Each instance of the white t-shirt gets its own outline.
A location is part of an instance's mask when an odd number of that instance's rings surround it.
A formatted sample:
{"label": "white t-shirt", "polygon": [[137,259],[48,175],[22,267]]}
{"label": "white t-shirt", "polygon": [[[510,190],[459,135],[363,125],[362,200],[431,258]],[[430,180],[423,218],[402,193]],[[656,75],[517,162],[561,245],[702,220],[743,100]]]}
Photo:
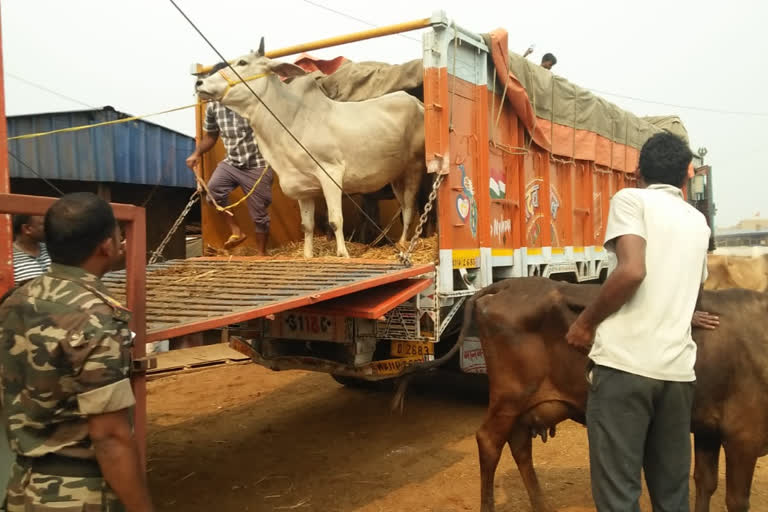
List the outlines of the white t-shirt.
{"label": "white t-shirt", "polygon": [[706,260],[710,230],[703,215],[684,200],[680,189],[667,185],[652,185],[645,189],[628,188],[621,190],[612,197],[607,227],[605,247],[614,257],[609,273],[615,268],[615,239],[623,235],[637,235],[646,240],[646,277],[632,298],[598,327],[590,357],[596,364],[659,380],[689,382],[695,380],[696,346],[691,337],[691,322],[700,286],[707,276]]}

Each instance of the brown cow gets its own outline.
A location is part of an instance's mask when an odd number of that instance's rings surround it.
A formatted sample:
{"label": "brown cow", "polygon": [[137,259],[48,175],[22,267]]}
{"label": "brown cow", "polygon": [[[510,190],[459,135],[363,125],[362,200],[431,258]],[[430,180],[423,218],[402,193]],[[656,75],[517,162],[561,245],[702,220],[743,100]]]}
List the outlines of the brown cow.
{"label": "brown cow", "polygon": [[[584,424],[588,385],[585,374],[588,358],[566,344],[565,335],[576,315],[597,297],[598,285],[568,284],[542,278],[515,278],[496,283],[480,291],[467,303],[460,339],[447,355],[437,360],[409,368],[409,374],[438,366],[456,354],[474,320],[485,356],[490,392],[489,409],[485,420],[477,434],[481,474],[481,507],[484,512],[494,511],[494,475],[504,444],[508,442],[535,511],[548,510],[534,469],[532,457],[532,436],[541,435],[544,440],[559,422],[570,419]],[[748,511],[751,482],[757,458],[768,452],[768,295],[740,289],[704,292],[702,306],[704,310],[720,315],[720,327],[714,331],[694,330],[694,337],[698,345],[697,382],[692,424],[695,441],[696,512],[707,511],[718,480],[718,458],[721,445],[726,449],[726,501],[729,512]],[[401,382],[394,404],[401,406],[407,378]]]}

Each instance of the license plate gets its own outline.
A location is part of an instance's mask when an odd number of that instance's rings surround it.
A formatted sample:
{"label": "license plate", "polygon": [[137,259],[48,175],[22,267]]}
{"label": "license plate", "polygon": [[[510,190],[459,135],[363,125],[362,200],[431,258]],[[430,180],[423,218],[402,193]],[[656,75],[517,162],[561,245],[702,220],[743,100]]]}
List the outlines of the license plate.
{"label": "license plate", "polygon": [[415,341],[391,341],[391,356],[396,357],[413,357],[417,356],[422,357],[428,355],[434,355],[434,343]]}
{"label": "license plate", "polygon": [[424,358],[418,357],[407,357],[409,358],[404,358],[376,361],[372,362],[369,366],[373,371],[374,374],[379,375],[395,375],[401,372],[406,367],[418,362],[422,362]]}
{"label": "license plate", "polygon": [[319,340],[334,340],[336,333],[336,318],[331,316],[297,313],[291,312],[281,316],[281,337],[298,339]]}

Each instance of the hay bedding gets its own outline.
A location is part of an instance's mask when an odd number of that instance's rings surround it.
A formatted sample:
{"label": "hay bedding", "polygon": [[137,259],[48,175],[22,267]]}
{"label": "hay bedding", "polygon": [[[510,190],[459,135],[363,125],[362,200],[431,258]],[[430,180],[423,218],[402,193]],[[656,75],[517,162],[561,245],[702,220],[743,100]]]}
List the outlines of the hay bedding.
{"label": "hay bedding", "polygon": [[[352,258],[398,261],[397,256],[401,248],[389,245],[370,247],[364,244],[347,241],[346,246],[349,253]],[[420,238],[415,247],[412,256],[412,262],[417,263],[429,263],[436,262],[438,258],[438,245],[437,234],[427,238]],[[336,243],[334,239],[329,240],[324,236],[314,236],[314,258],[334,258],[343,259],[336,256]],[[304,242],[301,240],[292,242],[269,251],[269,256],[283,258],[303,258],[303,250]],[[223,249],[218,249],[208,246],[205,252],[205,256],[256,256],[255,252],[252,248],[243,246],[237,247],[230,251]]]}
{"label": "hay bedding", "polygon": [[[225,276],[231,277],[227,269],[213,268],[204,262],[187,261],[153,270],[148,273],[148,294],[155,307],[169,306],[178,298],[204,296],[216,291],[226,290],[227,286],[218,281]],[[397,249],[390,245],[378,247],[369,247],[364,244],[348,242],[347,248],[352,258],[393,261],[397,261]],[[417,264],[436,262],[438,254],[437,235],[419,240],[412,255],[412,261]],[[323,236],[315,236],[314,241],[314,256],[318,258],[345,260],[336,256],[336,242]],[[303,241],[290,243],[282,247],[271,250],[269,257],[280,258],[303,259]],[[230,252],[218,251],[206,251],[208,256],[252,256],[253,249],[239,247]],[[119,293],[118,289],[112,291]]]}
{"label": "hay bedding", "polygon": [[[191,260],[152,270],[147,274],[148,298],[155,310],[178,306],[178,300],[190,297],[208,296],[213,293],[227,290],[227,285],[219,281],[225,277],[231,278],[227,268],[211,268],[210,264]],[[347,248],[352,258],[398,262],[397,255],[400,249],[389,245],[370,247],[364,244],[347,242]],[[438,257],[438,244],[437,235],[426,238],[420,238],[412,255],[412,261],[416,264],[420,264],[436,262]],[[314,236],[314,257],[345,261],[345,259],[337,257],[335,240],[329,240],[324,236]],[[303,241],[296,241],[271,250],[268,257],[280,258],[303,259]],[[216,251],[208,246],[205,256],[253,256],[253,250],[246,247],[237,247],[230,252],[221,250]],[[125,292],[122,286],[111,286],[110,290],[117,300],[125,301]]]}

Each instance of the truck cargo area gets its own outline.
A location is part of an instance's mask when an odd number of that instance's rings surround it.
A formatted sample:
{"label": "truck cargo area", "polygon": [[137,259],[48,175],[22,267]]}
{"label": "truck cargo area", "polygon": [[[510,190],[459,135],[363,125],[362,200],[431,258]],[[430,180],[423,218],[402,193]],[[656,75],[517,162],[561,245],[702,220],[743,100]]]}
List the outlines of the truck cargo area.
{"label": "truck cargo area", "polygon": [[[405,267],[393,262],[367,260],[311,259],[227,258],[197,258],[186,260],[172,260],[147,267],[146,294],[147,343],[221,327],[311,305],[432,272],[435,266],[428,264]],[[104,282],[118,300],[125,300],[126,271],[118,271],[105,275]],[[391,307],[398,305],[398,300],[411,298],[403,292],[402,285],[389,289],[377,289],[376,300]]]}

